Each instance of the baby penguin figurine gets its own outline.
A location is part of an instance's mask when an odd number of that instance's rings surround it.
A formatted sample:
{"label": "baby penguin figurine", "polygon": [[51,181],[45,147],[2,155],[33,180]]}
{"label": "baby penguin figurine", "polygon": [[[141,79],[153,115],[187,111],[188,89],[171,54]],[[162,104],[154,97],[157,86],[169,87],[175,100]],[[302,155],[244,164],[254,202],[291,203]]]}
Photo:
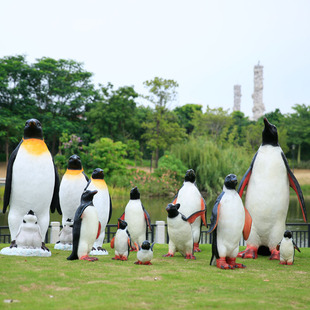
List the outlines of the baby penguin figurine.
{"label": "baby penguin figurine", "polygon": [[151,245],[150,242],[147,240],[146,240],[142,243],[141,248],[139,245],[139,250],[137,253],[137,257],[138,261],[135,262],[135,264],[144,265],[152,265],[151,261],[153,258],[153,248],[155,243],[154,241]]}
{"label": "baby penguin figurine", "polygon": [[302,252],[300,250],[292,238],[292,232],[288,230],[286,230],[283,237],[282,241],[278,244],[276,249],[279,251],[280,249],[280,264],[285,265],[292,265],[294,261],[294,257],[295,249],[300,252]]}

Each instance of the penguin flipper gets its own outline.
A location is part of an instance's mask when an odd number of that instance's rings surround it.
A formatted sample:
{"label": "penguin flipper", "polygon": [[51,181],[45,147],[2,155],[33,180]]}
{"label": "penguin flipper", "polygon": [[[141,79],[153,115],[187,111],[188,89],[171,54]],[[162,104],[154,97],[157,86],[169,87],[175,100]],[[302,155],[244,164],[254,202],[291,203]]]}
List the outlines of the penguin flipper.
{"label": "penguin flipper", "polygon": [[51,212],[54,213],[56,209],[57,211],[61,216],[62,214],[62,213],[59,200],[59,189],[60,185],[59,178],[56,166],[53,159],[54,171],[55,175],[55,179],[54,190],[52,199],[50,207]]}
{"label": "penguin flipper", "polygon": [[99,220],[98,223],[98,230],[96,238],[97,240],[100,235],[101,231],[101,224]]}
{"label": "penguin flipper", "polygon": [[298,198],[299,204],[301,208],[303,215],[304,222],[308,223],[307,222],[307,216],[305,204],[303,195],[299,184],[296,178],[290,168],[288,164],[288,162],[283,152],[281,152],[282,157],[286,167],[290,185],[293,188],[296,193]]}
{"label": "penguin flipper", "polygon": [[207,226],[206,218],[207,216],[207,208],[206,203],[203,197],[201,197],[201,210],[205,210],[205,212],[201,217],[202,221],[205,226],[206,228]]}
{"label": "penguin flipper", "polygon": [[112,215],[112,202],[110,194],[109,193],[110,206],[109,211],[109,215],[108,219],[107,224],[109,223]]}
{"label": "penguin flipper", "polygon": [[153,252],[153,248],[155,244],[155,242],[153,242],[150,248]]}
{"label": "penguin flipper", "polygon": [[70,256],[66,258],[68,259],[66,260],[75,260],[79,259],[78,254],[77,256],[79,240],[80,236],[81,223],[82,221],[80,217],[76,217],[78,216],[78,212],[76,212],[73,228],[73,237],[72,252]]}
{"label": "penguin flipper", "polygon": [[299,252],[301,252],[299,248],[294,241],[292,241],[295,249]]}
{"label": "penguin flipper", "polygon": [[110,245],[113,250],[115,241],[115,236],[114,236],[111,241],[110,244]]}
{"label": "penguin flipper", "polygon": [[205,215],[205,209],[202,210],[198,211],[197,211],[189,216],[189,217],[186,218],[185,216],[183,217],[182,215],[182,219],[190,223],[191,224],[195,221],[197,217],[202,216],[204,213]]}
{"label": "penguin flipper", "polygon": [[218,249],[217,248],[217,229],[215,228],[212,233],[212,254],[210,262],[210,265],[216,265],[216,259],[220,258],[219,257]]}
{"label": "penguin flipper", "polygon": [[89,178],[88,177],[85,173],[84,170],[82,173],[84,176],[87,182],[89,182]]}
{"label": "penguin flipper", "polygon": [[220,202],[225,193],[226,192],[222,192],[218,197],[213,207],[211,218],[211,225],[207,233],[211,233],[212,232],[216,229],[218,221],[220,206],[221,206]]}
{"label": "penguin flipper", "polygon": [[243,231],[243,236],[244,240],[247,240],[249,236],[251,231],[252,219],[250,214],[246,208],[244,206],[245,216],[245,221]]}
{"label": "penguin flipper", "polygon": [[252,171],[256,157],[258,153],[256,153],[253,158],[249,168],[248,169],[244,175],[239,185],[238,190],[239,195],[242,199],[242,195],[244,190],[248,183],[249,182]]}
{"label": "penguin flipper", "polygon": [[22,139],[15,149],[11,154],[8,163],[6,177],[5,188],[3,202],[3,213],[5,213],[10,201],[10,198],[12,181],[13,165],[20,146],[23,141]]}
{"label": "penguin flipper", "polygon": [[145,209],[142,203],[143,213],[144,211],[144,216],[146,223],[148,226],[150,230],[151,232],[152,230],[151,225],[151,221],[150,217],[148,213]]}

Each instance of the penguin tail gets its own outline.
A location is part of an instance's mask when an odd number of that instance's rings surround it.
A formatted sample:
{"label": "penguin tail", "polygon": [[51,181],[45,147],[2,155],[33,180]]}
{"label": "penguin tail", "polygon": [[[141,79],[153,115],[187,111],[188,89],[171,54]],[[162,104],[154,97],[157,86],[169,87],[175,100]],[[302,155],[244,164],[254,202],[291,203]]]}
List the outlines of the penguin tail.
{"label": "penguin tail", "polygon": [[67,256],[67,260],[75,260],[79,259],[77,255],[72,253],[68,258]]}

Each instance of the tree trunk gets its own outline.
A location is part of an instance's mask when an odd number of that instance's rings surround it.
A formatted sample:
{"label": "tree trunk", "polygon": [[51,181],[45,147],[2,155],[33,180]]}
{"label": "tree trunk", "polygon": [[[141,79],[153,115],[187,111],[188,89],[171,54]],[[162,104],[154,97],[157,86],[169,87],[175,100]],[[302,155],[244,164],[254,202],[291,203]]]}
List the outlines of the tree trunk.
{"label": "tree trunk", "polygon": [[9,140],[8,136],[6,137],[5,146],[6,161],[6,165],[8,165],[9,155]]}
{"label": "tree trunk", "polygon": [[150,164],[150,171],[152,174],[152,170],[153,158],[153,152],[152,152]]}
{"label": "tree trunk", "polygon": [[159,148],[157,146],[155,153],[155,168],[158,168],[159,152]]}
{"label": "tree trunk", "polygon": [[297,161],[297,165],[301,164],[300,163],[301,157],[301,144],[298,145]]}

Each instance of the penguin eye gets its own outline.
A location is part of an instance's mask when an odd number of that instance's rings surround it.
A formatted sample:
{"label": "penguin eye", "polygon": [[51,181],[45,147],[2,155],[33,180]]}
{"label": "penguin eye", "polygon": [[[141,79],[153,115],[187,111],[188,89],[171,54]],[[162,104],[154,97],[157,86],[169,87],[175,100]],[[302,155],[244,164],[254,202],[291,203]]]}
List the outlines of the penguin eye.
{"label": "penguin eye", "polygon": [[26,223],[25,219],[24,221],[23,219],[23,223]]}
{"label": "penguin eye", "polygon": [[37,224],[37,222],[34,223]]}

